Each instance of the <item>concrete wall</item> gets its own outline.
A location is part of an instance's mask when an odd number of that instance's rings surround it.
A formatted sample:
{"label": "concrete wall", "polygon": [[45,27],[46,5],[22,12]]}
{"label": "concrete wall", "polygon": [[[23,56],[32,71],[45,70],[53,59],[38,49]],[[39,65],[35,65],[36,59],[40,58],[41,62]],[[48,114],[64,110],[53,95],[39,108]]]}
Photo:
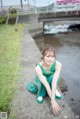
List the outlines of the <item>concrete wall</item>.
{"label": "concrete wall", "polygon": [[38,22],[38,14],[26,14],[28,15],[23,15],[19,16],[18,23],[34,23]]}

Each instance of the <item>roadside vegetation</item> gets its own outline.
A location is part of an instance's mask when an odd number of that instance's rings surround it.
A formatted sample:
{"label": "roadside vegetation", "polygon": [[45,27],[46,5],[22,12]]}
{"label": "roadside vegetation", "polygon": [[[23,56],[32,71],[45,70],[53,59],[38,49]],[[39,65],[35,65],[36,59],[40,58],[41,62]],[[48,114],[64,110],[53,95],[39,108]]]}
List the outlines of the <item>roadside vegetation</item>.
{"label": "roadside vegetation", "polygon": [[8,15],[12,22],[13,20],[13,19],[17,17],[17,9],[13,8],[9,10],[7,14],[6,11],[3,11],[0,15],[0,25],[3,24],[5,24],[8,17]]}
{"label": "roadside vegetation", "polygon": [[0,28],[0,111],[8,111],[9,107],[9,105],[13,97],[15,90],[17,86],[18,78],[18,73],[20,68],[19,63],[20,54],[21,50],[21,41],[22,33],[24,26],[24,25],[19,24],[17,25],[1,25]]}

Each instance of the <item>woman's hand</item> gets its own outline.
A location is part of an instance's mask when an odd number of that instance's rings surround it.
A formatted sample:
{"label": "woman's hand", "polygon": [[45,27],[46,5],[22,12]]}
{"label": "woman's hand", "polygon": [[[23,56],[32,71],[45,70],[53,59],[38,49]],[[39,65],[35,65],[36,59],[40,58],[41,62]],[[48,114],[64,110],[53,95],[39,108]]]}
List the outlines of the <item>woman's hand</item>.
{"label": "woman's hand", "polygon": [[53,113],[56,115],[59,115],[61,109],[57,102],[55,101],[57,100],[55,100],[51,102],[52,104]]}

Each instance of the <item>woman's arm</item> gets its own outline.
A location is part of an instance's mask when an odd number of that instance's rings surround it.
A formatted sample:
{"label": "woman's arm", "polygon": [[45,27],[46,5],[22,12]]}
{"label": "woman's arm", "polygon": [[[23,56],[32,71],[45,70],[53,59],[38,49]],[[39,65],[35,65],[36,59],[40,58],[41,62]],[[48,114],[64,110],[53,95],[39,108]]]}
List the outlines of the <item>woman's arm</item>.
{"label": "woman's arm", "polygon": [[45,77],[42,73],[42,72],[41,68],[37,65],[35,69],[36,74],[42,83],[45,87],[47,91],[50,98],[51,98],[51,90],[49,85]]}
{"label": "woman's arm", "polygon": [[55,99],[55,95],[57,83],[57,81],[59,77],[61,69],[61,63],[57,61],[56,62],[56,69],[54,70],[56,70],[53,77],[52,84],[52,92],[51,96],[52,100]]}
{"label": "woman's arm", "polygon": [[61,63],[57,61],[56,62],[56,69],[55,73],[53,77],[52,84],[52,89],[51,98],[52,108],[55,115],[57,115],[59,113],[60,109],[60,108],[55,99],[55,95],[56,89],[57,81],[59,77],[61,69]]}

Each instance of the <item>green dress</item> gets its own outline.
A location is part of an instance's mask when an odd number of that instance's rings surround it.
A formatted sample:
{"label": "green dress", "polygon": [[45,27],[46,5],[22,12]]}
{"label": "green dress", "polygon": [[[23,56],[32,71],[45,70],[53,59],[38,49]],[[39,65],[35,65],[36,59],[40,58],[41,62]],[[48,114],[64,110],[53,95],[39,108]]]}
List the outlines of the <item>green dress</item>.
{"label": "green dress", "polygon": [[[41,96],[44,97],[47,95],[47,92],[45,87],[39,79],[38,76],[36,76],[33,82],[29,82],[26,87],[27,90],[33,93],[37,93],[37,97]],[[38,64],[40,67],[42,71],[42,72],[50,86],[52,89],[52,85],[50,84],[52,84],[52,80],[55,72],[56,64],[56,59],[50,69],[50,72],[48,72],[41,66],[43,65]]]}

